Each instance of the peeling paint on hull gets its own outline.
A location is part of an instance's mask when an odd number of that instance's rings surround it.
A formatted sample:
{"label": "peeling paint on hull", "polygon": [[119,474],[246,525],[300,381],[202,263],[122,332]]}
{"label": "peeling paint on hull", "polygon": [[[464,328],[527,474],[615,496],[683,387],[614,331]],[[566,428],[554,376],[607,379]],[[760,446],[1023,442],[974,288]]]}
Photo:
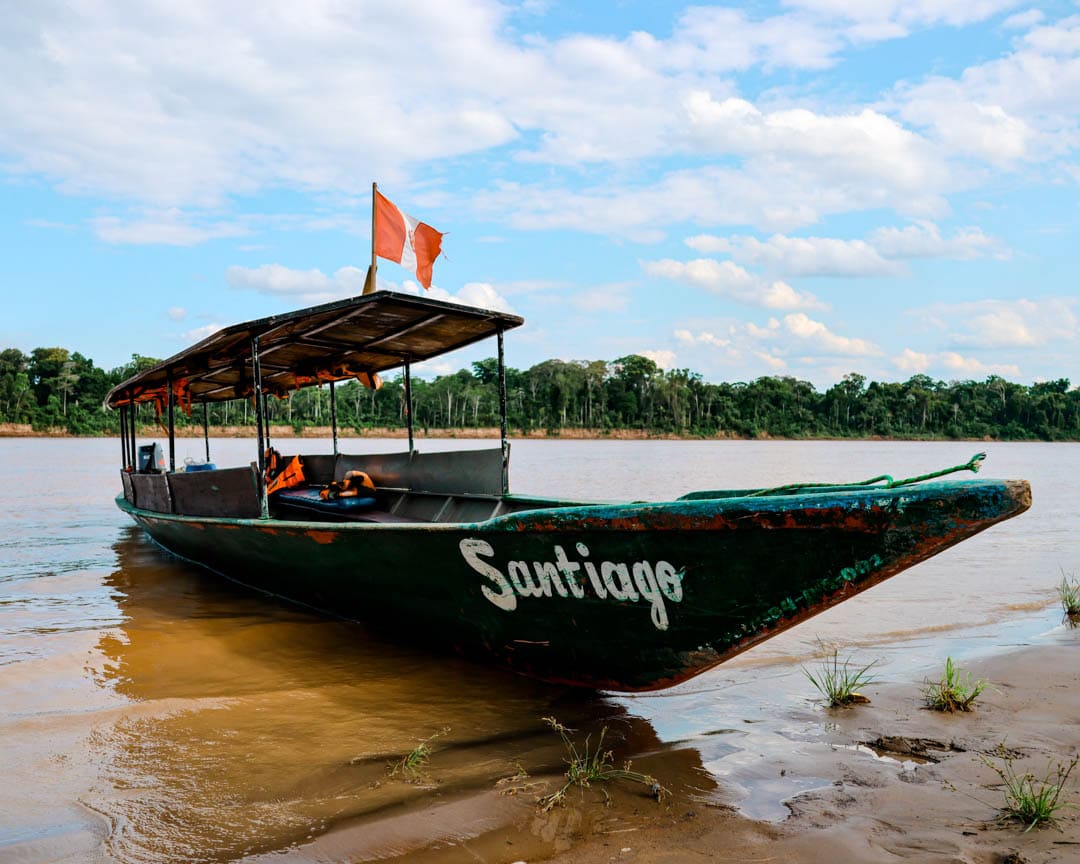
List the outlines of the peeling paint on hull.
{"label": "peeling paint on hull", "polygon": [[[840,491],[758,498],[734,497],[662,503],[555,507],[521,512],[478,523],[338,524],[174,516],[137,510],[120,497],[116,502],[162,546],[180,556],[243,583],[337,615],[368,621],[398,640],[431,644],[549,681],[603,689],[634,691],[660,689],[694,676],[994,524],[1030,507],[1030,489],[1025,481],[973,480],[924,484],[886,491]],[[504,577],[505,587],[465,560],[462,544],[487,551],[477,560]],[[649,581],[643,564],[668,563],[679,576],[678,592],[667,571]]]}

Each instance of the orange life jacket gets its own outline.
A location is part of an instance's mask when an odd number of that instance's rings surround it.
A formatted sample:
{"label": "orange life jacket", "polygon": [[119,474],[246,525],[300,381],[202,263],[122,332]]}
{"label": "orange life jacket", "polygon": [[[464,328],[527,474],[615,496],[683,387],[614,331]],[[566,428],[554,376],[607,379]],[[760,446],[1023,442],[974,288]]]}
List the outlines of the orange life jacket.
{"label": "orange life jacket", "polygon": [[267,495],[280,490],[300,485],[305,482],[301,458],[299,456],[283,457],[273,448],[269,448],[266,455]]}

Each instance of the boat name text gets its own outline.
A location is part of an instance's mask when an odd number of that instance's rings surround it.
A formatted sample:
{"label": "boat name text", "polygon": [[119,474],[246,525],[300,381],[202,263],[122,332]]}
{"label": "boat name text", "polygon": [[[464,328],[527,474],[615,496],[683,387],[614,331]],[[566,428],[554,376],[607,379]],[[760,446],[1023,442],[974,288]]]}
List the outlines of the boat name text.
{"label": "boat name text", "polygon": [[570,559],[561,545],[555,545],[553,551],[554,561],[536,561],[512,560],[507,562],[505,573],[487,560],[495,556],[495,550],[486,540],[467,538],[460,541],[459,548],[466,563],[491,583],[480,585],[483,596],[500,609],[511,611],[516,610],[518,597],[569,597],[583,599],[589,586],[597,598],[631,602],[643,601],[651,606],[651,621],[658,630],[667,630],[669,622],[666,601],[679,604],[683,597],[682,581],[684,573],[667,561],[626,563],[606,561],[595,562],[588,560],[590,552],[585,543],[577,543],[575,547],[579,561]]}

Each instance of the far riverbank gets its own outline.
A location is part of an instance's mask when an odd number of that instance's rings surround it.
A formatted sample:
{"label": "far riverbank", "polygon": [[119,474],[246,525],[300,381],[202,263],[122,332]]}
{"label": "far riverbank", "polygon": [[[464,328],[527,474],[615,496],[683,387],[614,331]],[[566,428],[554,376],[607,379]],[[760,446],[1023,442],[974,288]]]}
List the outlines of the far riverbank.
{"label": "far riverbank", "polygon": [[[985,442],[1021,440],[1037,443],[1040,439],[953,438],[942,436],[907,437],[903,436],[873,436],[842,438],[812,436],[789,438],[762,433],[751,438],[723,431],[715,434],[671,433],[640,429],[593,429],[570,427],[551,429],[509,429],[509,437],[516,439],[549,440],[672,440],[785,440],[808,441],[962,441]],[[76,435],[63,428],[35,429],[29,424],[0,423],[0,438],[88,438],[117,437],[101,434]],[[498,439],[501,431],[496,427],[472,428],[416,428],[416,438],[482,440]],[[310,426],[297,428],[287,425],[272,425],[269,430],[270,439],[292,438],[327,439],[333,434],[330,426]],[[404,439],[408,437],[407,429],[400,427],[373,427],[364,429],[338,428],[338,438],[373,439]],[[209,429],[209,438],[255,438],[255,426],[230,425],[226,426],[212,425]],[[175,434],[177,438],[201,438],[205,435],[201,426],[177,427]],[[137,437],[153,439],[167,434],[159,427],[150,425],[138,428]],[[1059,439],[1066,443],[1075,439]]]}

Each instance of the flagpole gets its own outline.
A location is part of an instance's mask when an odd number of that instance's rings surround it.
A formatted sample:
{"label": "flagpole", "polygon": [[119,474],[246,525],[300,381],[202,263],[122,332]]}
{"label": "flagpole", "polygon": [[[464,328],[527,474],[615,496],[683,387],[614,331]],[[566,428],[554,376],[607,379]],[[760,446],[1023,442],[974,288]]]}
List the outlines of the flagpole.
{"label": "flagpole", "polygon": [[376,274],[377,270],[376,259],[376,205],[377,183],[373,181],[372,186],[371,236],[371,259],[364,286],[363,295],[374,293],[376,289]]}

